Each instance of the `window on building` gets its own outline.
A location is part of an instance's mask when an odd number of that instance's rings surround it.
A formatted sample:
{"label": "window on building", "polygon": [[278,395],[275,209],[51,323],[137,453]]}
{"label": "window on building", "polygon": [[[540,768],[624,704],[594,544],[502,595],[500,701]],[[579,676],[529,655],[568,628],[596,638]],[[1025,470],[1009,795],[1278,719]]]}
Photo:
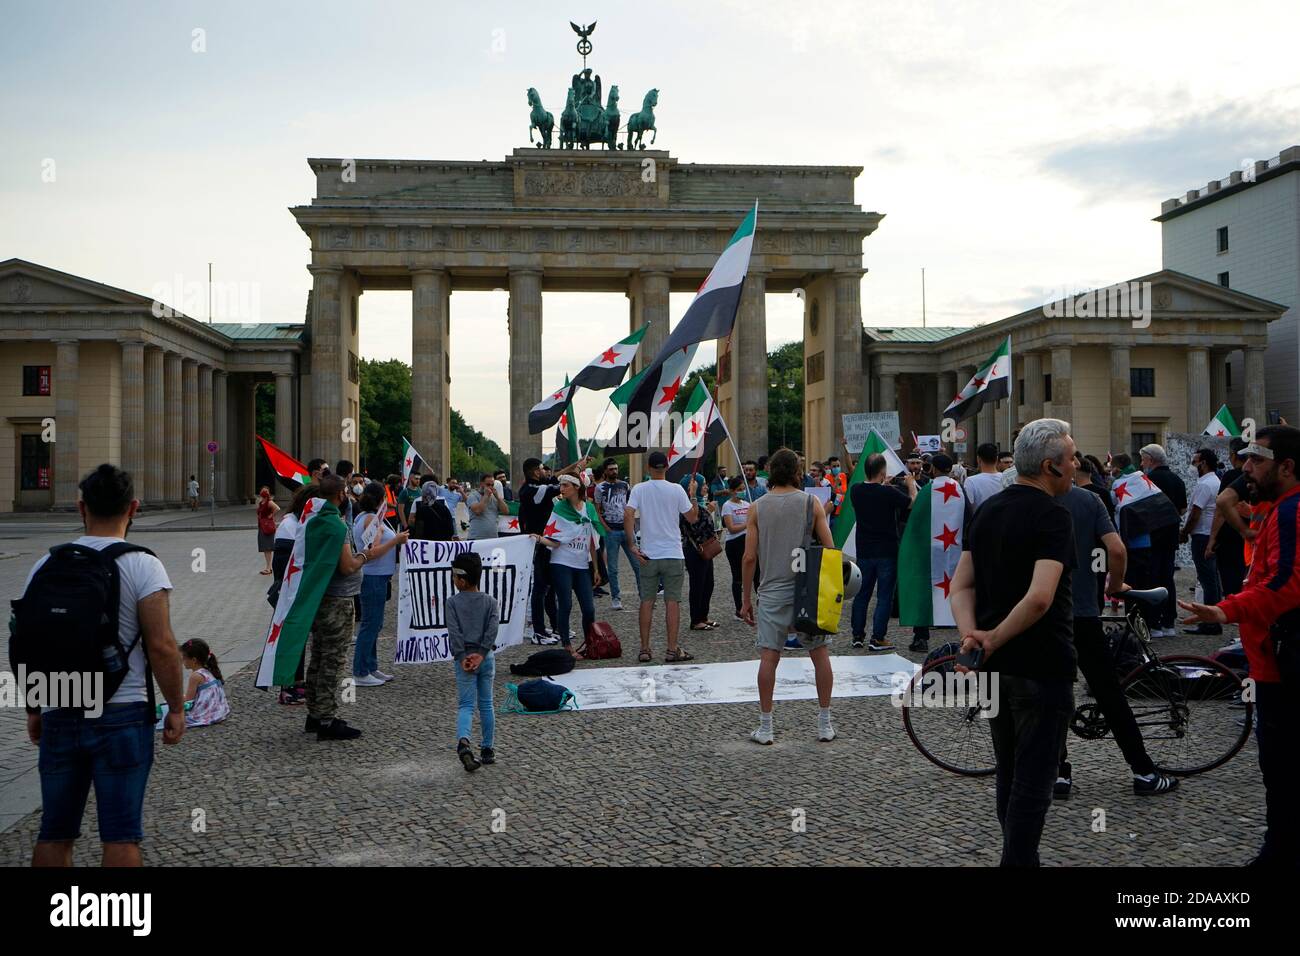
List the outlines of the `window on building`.
{"label": "window on building", "polygon": [[1134,432],[1132,435],[1132,443],[1130,451],[1131,456],[1135,465],[1138,463],[1140,455],[1140,449],[1146,445],[1158,443],[1158,434],[1154,432]]}
{"label": "window on building", "polygon": [[23,370],[23,396],[49,396],[51,392],[51,366],[46,365],[28,366],[24,365]]}
{"label": "window on building", "polygon": [[1044,402],[1052,402],[1052,376],[1049,374],[1044,374]]}
{"label": "window on building", "polygon": [[20,467],[20,485],[22,491],[45,490],[51,488],[50,463],[50,443],[43,441],[41,434],[26,434],[21,436]]}
{"label": "window on building", "polygon": [[1154,368],[1139,368],[1135,367],[1130,369],[1130,391],[1131,397],[1155,397],[1155,381]]}
{"label": "window on building", "polygon": [[1232,388],[1232,365],[1230,361],[1225,361],[1225,386],[1228,390]]}
{"label": "window on building", "polygon": [[1217,249],[1219,253],[1225,253],[1229,251],[1229,232],[1227,226],[1217,228]]}
{"label": "window on building", "polygon": [[1227,271],[1218,273],[1218,283],[1221,287],[1228,288],[1229,286],[1229,274]]}
{"label": "window on building", "polygon": [[1018,379],[1018,404],[1025,405],[1025,383],[1024,379]]}

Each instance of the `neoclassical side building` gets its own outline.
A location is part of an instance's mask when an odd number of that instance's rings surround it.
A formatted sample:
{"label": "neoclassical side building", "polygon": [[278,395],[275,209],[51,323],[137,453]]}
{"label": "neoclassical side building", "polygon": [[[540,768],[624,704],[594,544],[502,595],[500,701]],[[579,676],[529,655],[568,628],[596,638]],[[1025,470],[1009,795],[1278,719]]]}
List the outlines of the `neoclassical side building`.
{"label": "neoclassical side building", "polygon": [[217,502],[244,500],[254,494],[256,456],[254,390],[261,381],[275,383],[275,436],[265,436],[290,452],[300,450],[299,409],[306,383],[302,363],[304,325],[210,325],[156,307],[151,298],[19,259],[0,261],[0,493],[0,511],[74,507],[79,477],[103,461],[120,463],[134,475],[138,497],[148,506],[183,504],[189,474],[198,475],[203,503],[209,501],[213,476],[207,441],[217,441],[215,488]]}
{"label": "neoclassical side building", "polygon": [[1131,452],[1172,432],[1200,432],[1230,393],[1226,355],[1239,350],[1244,354],[1244,401],[1230,409],[1236,418],[1253,417],[1260,426],[1266,424],[1264,359],[1268,341],[1268,324],[1279,319],[1288,307],[1177,272],[1164,270],[1119,284],[1149,290],[1150,317],[1097,317],[1093,299],[1064,300],[974,328],[867,328],[863,337],[864,410],[898,410],[902,433],[936,434],[942,411],[1005,337],[1011,335],[1014,410],[1009,417],[1005,401],[986,408],[966,423],[968,461],[978,443],[991,442],[1008,448],[1011,428],[1044,415],[1069,420],[1079,448],[1104,458],[1105,452]]}

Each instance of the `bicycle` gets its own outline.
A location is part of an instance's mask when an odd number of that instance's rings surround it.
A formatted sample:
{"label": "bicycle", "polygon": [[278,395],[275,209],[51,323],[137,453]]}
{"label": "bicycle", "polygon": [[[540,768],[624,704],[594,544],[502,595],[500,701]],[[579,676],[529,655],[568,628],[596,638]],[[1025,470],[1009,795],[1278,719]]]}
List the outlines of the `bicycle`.
{"label": "bicycle", "polygon": [[[1166,600],[1167,590],[1162,587],[1146,590],[1127,590],[1120,595],[1126,608],[1124,617],[1105,619],[1114,635],[1118,626],[1135,637],[1141,660],[1120,682],[1152,760],[1159,771],[1179,776],[1195,775],[1222,766],[1242,749],[1253,727],[1253,703],[1243,698],[1244,681],[1238,674],[1217,661],[1194,655],[1158,656],[1152,648],[1149,629],[1139,610],[1142,604],[1157,605]],[[952,706],[945,700],[938,706],[925,706],[925,685],[954,672],[955,654],[929,661],[903,689],[903,723],[914,745],[930,762],[959,775],[976,777],[992,775],[997,767],[984,702]],[[1077,706],[1070,723],[1070,731],[1084,740],[1102,739],[1110,734],[1106,721],[1095,701]]]}

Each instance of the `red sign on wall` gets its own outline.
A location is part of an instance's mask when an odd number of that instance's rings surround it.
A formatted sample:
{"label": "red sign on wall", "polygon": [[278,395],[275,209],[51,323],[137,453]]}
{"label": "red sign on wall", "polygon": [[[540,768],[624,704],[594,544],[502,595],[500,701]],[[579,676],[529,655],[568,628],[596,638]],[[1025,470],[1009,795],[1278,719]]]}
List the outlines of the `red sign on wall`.
{"label": "red sign on wall", "polygon": [[38,489],[42,490],[46,490],[50,488],[50,468],[47,466],[38,467]]}
{"label": "red sign on wall", "polygon": [[51,393],[51,366],[40,366],[38,375],[39,377],[39,394],[43,396],[49,396]]}

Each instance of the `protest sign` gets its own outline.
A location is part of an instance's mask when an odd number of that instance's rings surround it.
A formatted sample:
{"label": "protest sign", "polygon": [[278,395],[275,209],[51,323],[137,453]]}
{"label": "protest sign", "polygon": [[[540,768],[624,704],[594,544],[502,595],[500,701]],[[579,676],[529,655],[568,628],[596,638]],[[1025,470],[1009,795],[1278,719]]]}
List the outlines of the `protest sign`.
{"label": "protest sign", "polygon": [[866,437],[874,427],[892,448],[899,448],[900,430],[898,411],[890,411],[855,413],[842,415],[843,433],[848,452],[854,455],[860,454]]}

